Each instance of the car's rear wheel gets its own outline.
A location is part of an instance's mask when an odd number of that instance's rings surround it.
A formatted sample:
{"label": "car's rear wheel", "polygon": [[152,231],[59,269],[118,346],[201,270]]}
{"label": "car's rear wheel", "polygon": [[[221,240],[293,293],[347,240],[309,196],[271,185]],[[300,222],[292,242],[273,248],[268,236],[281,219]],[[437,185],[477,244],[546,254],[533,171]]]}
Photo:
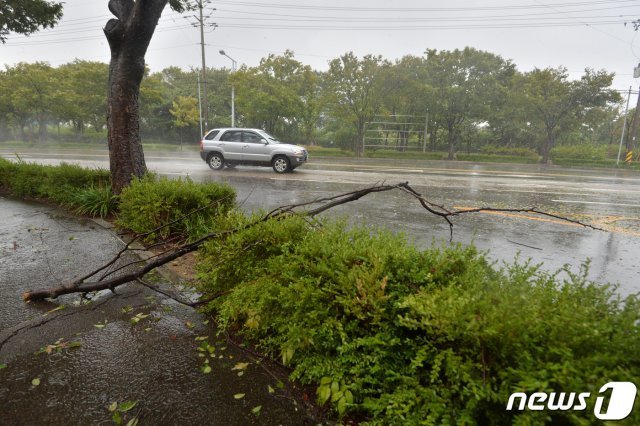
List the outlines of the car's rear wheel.
{"label": "car's rear wheel", "polygon": [[215,152],[208,155],[207,159],[207,163],[211,169],[215,170],[219,170],[223,168],[224,166],[224,159],[222,155],[219,153]]}
{"label": "car's rear wheel", "polygon": [[292,170],[291,169],[291,168],[289,160],[286,156],[276,156],[272,161],[272,166],[275,172],[280,173],[286,173]]}

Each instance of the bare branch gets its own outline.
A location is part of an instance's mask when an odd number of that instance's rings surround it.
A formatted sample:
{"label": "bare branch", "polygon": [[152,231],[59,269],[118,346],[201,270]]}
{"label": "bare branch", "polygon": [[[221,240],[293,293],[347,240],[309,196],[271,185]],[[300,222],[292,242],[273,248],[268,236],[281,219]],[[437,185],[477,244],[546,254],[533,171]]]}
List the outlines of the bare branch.
{"label": "bare branch", "polygon": [[[451,240],[453,235],[453,224],[450,218],[473,213],[488,212],[530,214],[549,217],[558,220],[591,229],[603,231],[603,229],[572,219],[555,214],[544,212],[535,208],[523,209],[510,209],[486,207],[460,210],[451,210],[430,201],[411,187],[408,182],[391,185],[380,183],[362,189],[303,203],[288,205],[276,208],[263,216],[243,226],[229,230],[209,233],[195,241],[183,244],[147,259],[129,263],[127,267],[137,263],[145,263],[136,270],[116,277],[105,279],[115,271],[110,272],[97,281],[91,282],[85,281],[115,263],[130,247],[131,241],[107,264],[85,276],[54,288],[35,291],[25,292],[23,296],[24,301],[48,298],[55,298],[61,295],[73,293],[84,293],[107,289],[114,290],[117,286],[133,281],[141,282],[142,277],[154,269],[186,254],[199,249],[205,242],[215,239],[220,239],[270,220],[276,220],[295,215],[310,218],[337,206],[358,200],[370,194],[394,190],[401,190],[416,199],[427,212],[442,218],[449,224]],[[200,209],[198,209],[182,217],[145,234],[135,237],[134,241],[141,236],[148,235],[187,217]],[[210,300],[195,302],[194,306],[206,303],[227,293],[223,292],[212,296]],[[319,204],[316,208],[308,208]]]}

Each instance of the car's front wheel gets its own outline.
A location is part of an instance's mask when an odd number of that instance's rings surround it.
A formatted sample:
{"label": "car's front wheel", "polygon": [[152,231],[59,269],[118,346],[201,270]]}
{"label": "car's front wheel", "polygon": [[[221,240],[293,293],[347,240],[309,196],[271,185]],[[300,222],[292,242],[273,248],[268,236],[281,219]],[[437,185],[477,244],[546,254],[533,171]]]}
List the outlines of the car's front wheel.
{"label": "car's front wheel", "polygon": [[275,172],[280,173],[286,173],[292,170],[291,169],[291,168],[289,160],[286,156],[278,156],[274,158],[272,162],[272,166]]}
{"label": "car's front wheel", "polygon": [[211,169],[215,170],[219,170],[223,168],[224,166],[224,159],[222,155],[219,153],[215,152],[208,155],[207,159],[207,163]]}

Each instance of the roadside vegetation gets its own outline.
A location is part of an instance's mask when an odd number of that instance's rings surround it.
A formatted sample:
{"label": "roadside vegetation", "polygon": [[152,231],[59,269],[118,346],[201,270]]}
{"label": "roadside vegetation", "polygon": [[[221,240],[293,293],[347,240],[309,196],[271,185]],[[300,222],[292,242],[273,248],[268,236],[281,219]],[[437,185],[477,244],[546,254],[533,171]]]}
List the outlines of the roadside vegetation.
{"label": "roadside vegetation", "polygon": [[[339,417],[367,424],[589,424],[593,418],[593,404],[599,387],[610,381],[626,381],[640,374],[637,358],[628,356],[640,347],[640,304],[634,296],[620,301],[613,288],[586,280],[587,265],[578,271],[566,269],[553,274],[522,261],[497,266],[472,247],[433,247],[422,251],[410,244],[404,236],[365,227],[348,228],[343,222],[324,221],[312,224],[299,217],[265,223],[231,236],[223,241],[210,241],[200,253],[198,289],[205,294],[229,293],[209,304],[205,310],[218,318],[221,327],[234,331],[292,369],[291,378],[316,387],[318,403],[331,408]],[[587,411],[505,411],[511,392],[576,391],[592,392]],[[638,424],[640,414],[637,410],[625,424]]]}
{"label": "roadside vegetation", "polygon": [[[119,226],[137,234],[148,234],[146,242],[171,239],[177,241],[194,239],[211,230],[217,217],[225,214],[235,206],[235,192],[230,186],[215,183],[197,184],[188,179],[173,180],[149,174],[140,179],[136,179],[118,196],[111,194],[109,171],[101,169],[89,169],[74,165],[47,166],[20,161],[14,162],[0,158],[0,189],[11,196],[53,202],[79,214],[95,217],[114,219]],[[152,231],[168,223],[172,223],[156,233]]]}
{"label": "roadside vegetation", "polygon": [[[623,157],[628,149],[633,149],[635,110],[629,110],[623,137],[624,109],[622,96],[611,87],[613,75],[603,70],[587,70],[579,80],[570,80],[566,69],[559,67],[520,72],[512,61],[489,52],[467,48],[448,51],[429,50],[425,56],[406,56],[394,62],[372,55],[359,58],[348,52],[332,60],[328,71],[318,72],[297,60],[292,52],[265,57],[256,67],[243,66],[232,74],[227,68],[206,70],[210,93],[208,105],[209,127],[230,126],[230,97],[232,83],[236,90],[236,121],[239,126],[263,128],[282,140],[307,146],[313,155],[414,159],[454,159],[468,161],[543,163],[577,166],[615,167],[619,142],[623,142]],[[37,149],[67,147],[85,149],[106,147],[107,136],[105,112],[108,64],[79,60],[56,67],[41,62],[13,64],[0,72],[0,146],[13,147],[33,146]],[[170,67],[158,72],[147,72],[140,88],[140,130],[146,149],[196,149],[200,134],[197,95],[197,72]]]}

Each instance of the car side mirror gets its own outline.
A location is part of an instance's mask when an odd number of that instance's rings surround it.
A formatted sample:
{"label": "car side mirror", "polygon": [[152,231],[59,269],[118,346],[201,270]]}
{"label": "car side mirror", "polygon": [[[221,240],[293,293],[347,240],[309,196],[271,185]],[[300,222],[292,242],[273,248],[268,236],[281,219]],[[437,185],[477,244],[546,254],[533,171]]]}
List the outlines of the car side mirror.
{"label": "car side mirror", "polygon": [[261,143],[266,144],[264,145],[268,144],[268,141],[266,139],[261,139],[261,141],[260,139]]}

